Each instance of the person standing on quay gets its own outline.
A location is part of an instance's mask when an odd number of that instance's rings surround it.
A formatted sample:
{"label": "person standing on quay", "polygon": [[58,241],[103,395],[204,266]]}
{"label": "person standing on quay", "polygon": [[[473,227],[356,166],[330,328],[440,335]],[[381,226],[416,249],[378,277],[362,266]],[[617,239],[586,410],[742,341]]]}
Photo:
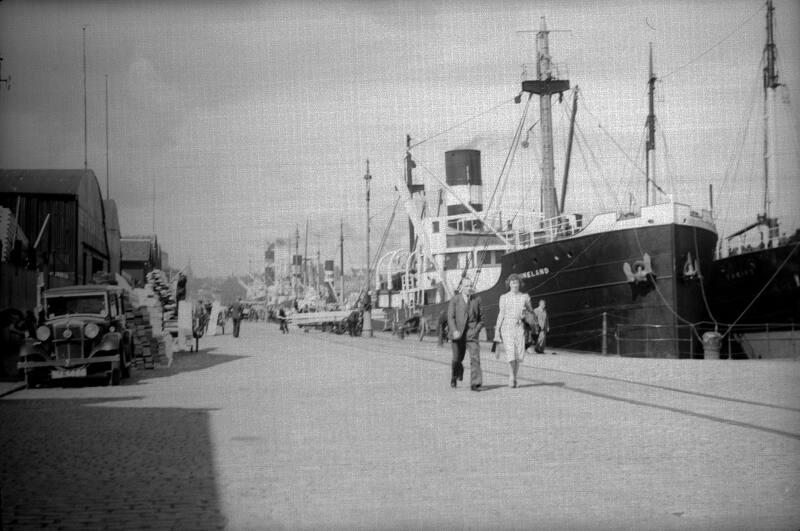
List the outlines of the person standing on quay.
{"label": "person standing on quay", "polygon": [[546,307],[545,300],[542,298],[539,302],[538,307],[533,310],[536,326],[534,331],[537,335],[536,342],[534,349],[538,354],[544,354],[546,339],[546,335],[549,331],[549,319]]}
{"label": "person standing on quay", "polygon": [[236,301],[232,304],[231,309],[231,315],[233,322],[233,337],[238,338],[240,329],[240,325],[242,317],[242,310],[241,297],[238,297]]}
{"label": "person standing on quay", "polygon": [[285,312],[283,308],[281,307],[278,312],[278,318],[280,326],[280,331],[283,333],[288,333],[289,331],[287,321],[287,317]]}
{"label": "person standing on quay", "polygon": [[525,334],[524,319],[526,311],[532,312],[529,296],[519,291],[520,285],[520,277],[516,274],[510,274],[506,281],[510,291],[501,296],[499,300],[499,311],[495,328],[495,338],[502,342],[505,353],[505,358],[509,365],[509,387],[517,387],[517,376],[519,367],[524,359],[525,351]]}
{"label": "person standing on quay", "polygon": [[474,288],[471,279],[464,279],[463,289],[451,299],[448,306],[447,319],[452,341],[451,387],[455,388],[458,380],[463,380],[463,361],[467,348],[470,353],[471,379],[471,390],[478,391],[482,384],[482,375],[480,363],[480,347],[478,341],[480,332],[483,326],[480,299],[474,296]]}

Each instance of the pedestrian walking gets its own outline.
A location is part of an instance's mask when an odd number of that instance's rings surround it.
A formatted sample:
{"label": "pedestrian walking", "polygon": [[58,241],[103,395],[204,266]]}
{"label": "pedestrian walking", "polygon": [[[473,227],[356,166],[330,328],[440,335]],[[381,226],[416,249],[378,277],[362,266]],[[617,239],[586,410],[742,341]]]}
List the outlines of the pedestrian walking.
{"label": "pedestrian walking", "polygon": [[536,336],[534,351],[540,354],[544,354],[546,342],[546,336],[549,331],[549,318],[546,309],[546,304],[544,299],[540,299],[537,307],[533,311],[535,318],[534,320],[535,324],[534,333]]}
{"label": "pedestrian walking", "polygon": [[482,375],[480,363],[480,348],[478,340],[480,332],[483,327],[480,298],[475,296],[473,282],[465,277],[462,289],[450,301],[448,307],[448,327],[451,333],[452,342],[451,387],[455,389],[458,380],[463,380],[463,361],[466,351],[469,350],[471,371],[470,389],[478,392],[482,384]]}
{"label": "pedestrian walking", "polygon": [[448,323],[447,310],[440,311],[437,321],[437,345],[440,347],[449,340]]}
{"label": "pedestrian walking", "polygon": [[[516,274],[510,274],[506,281],[509,291],[501,296],[499,300],[499,311],[495,328],[495,338],[499,338],[505,352],[505,358],[509,366],[508,387],[517,387],[517,376],[519,367],[524,359],[525,351],[525,332],[524,319],[527,313],[532,314],[533,310],[530,303],[530,299],[528,295],[519,291],[520,285],[520,277]],[[500,357],[498,352],[495,357]]]}
{"label": "pedestrian walking", "polygon": [[278,318],[280,326],[280,331],[283,333],[289,333],[287,321],[287,317],[283,308],[280,308],[278,312]]}
{"label": "pedestrian walking", "polygon": [[238,297],[236,301],[232,304],[231,309],[231,315],[233,322],[233,337],[238,338],[240,330],[240,325],[242,318],[243,313],[241,301],[241,297]]}

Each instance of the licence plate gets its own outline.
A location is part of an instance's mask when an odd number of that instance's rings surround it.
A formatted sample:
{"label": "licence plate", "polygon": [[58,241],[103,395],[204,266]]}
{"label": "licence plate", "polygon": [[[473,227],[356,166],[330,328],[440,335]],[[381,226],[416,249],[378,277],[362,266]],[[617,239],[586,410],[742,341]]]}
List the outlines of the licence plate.
{"label": "licence plate", "polygon": [[81,368],[69,369],[56,369],[51,371],[51,379],[70,378],[79,378],[87,376],[87,372],[85,367]]}

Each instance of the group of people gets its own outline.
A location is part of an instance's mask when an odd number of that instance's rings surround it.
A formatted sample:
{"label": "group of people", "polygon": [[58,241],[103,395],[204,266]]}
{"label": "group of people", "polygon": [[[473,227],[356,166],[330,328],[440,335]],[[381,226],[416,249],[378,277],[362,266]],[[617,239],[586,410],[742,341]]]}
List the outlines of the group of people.
{"label": "group of people", "polygon": [[[513,273],[506,281],[510,290],[499,298],[499,312],[494,331],[495,343],[502,345],[509,368],[508,387],[517,387],[517,374],[529,345],[528,337],[530,332],[534,349],[538,353],[544,353],[546,335],[549,330],[549,321],[544,300],[540,300],[536,308],[532,308],[529,295],[520,292],[520,277]],[[447,325],[452,342],[451,387],[457,387],[457,382],[463,380],[463,361],[468,350],[470,355],[470,390],[479,391],[482,386],[479,337],[484,325],[480,298],[474,296],[474,283],[469,279],[465,279],[461,290],[450,301],[447,311]]]}

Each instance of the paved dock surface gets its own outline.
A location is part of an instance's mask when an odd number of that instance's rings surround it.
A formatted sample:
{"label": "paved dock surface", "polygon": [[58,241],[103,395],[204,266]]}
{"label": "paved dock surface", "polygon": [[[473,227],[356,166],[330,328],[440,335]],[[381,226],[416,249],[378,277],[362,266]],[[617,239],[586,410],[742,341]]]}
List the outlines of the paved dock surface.
{"label": "paved dock surface", "polygon": [[246,322],[237,340],[228,335],[201,339],[199,353],[179,353],[170,369],[140,370],[120,387],[66,386],[18,391],[0,398],[0,492],[3,529],[320,529],[800,529],[800,363],[794,361],[660,360],[605,357],[564,352],[526,357],[517,389],[506,388],[506,366],[483,347],[484,390],[472,393],[467,386],[449,388],[449,347],[378,333],[371,339],[293,330],[285,336],[272,324]]}

